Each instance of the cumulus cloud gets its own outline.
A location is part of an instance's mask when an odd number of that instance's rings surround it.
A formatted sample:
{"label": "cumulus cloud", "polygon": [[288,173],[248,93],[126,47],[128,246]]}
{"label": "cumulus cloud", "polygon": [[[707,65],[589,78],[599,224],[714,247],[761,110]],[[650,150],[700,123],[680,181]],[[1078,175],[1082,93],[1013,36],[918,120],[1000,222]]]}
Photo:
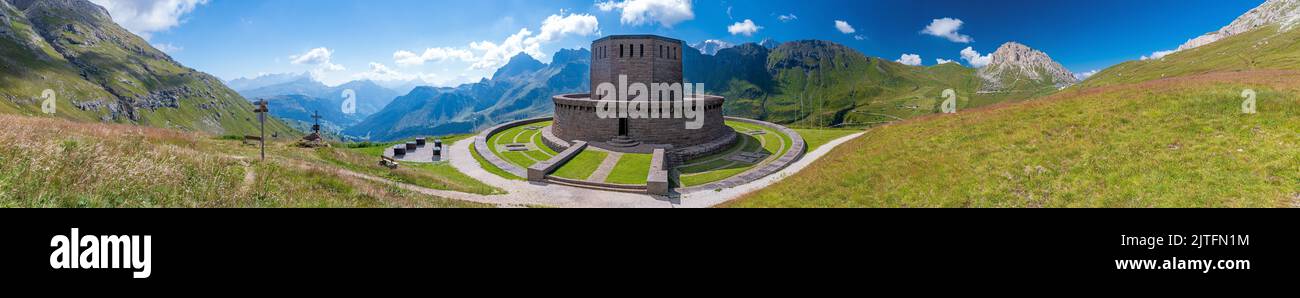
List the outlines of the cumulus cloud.
{"label": "cumulus cloud", "polygon": [[844,34],[851,34],[857,31],[848,23],[844,21],[840,20],[835,20],[834,23],[837,30]]}
{"label": "cumulus cloud", "polygon": [[902,54],[900,58],[895,61],[906,65],[917,66],[922,64],[922,59],[920,55],[914,54]]}
{"label": "cumulus cloud", "polygon": [[152,33],[168,30],[179,25],[183,22],[182,17],[191,12],[198,6],[208,3],[209,0],[90,0],[96,4],[102,6],[109,12],[115,22],[135,34],[147,40],[151,38]]}
{"label": "cumulus cloud", "polygon": [[744,21],[735,23],[732,25],[728,26],[728,32],[733,35],[740,35],[751,36],[758,31],[764,27],[756,25],[753,21],[749,19],[745,19]]}
{"label": "cumulus cloud", "polygon": [[694,19],[692,0],[627,0],[619,1],[611,0],[595,4],[599,10],[606,12],[621,10],[620,22],[623,24],[638,25],[658,23],[664,27],[670,28],[679,23]]}
{"label": "cumulus cloud", "polygon": [[426,82],[434,82],[437,76],[433,74],[421,73],[404,73],[390,68],[382,63],[370,62],[368,71],[359,73],[353,75],[353,79],[360,79],[376,81],[405,81],[418,80]]}
{"label": "cumulus cloud", "polygon": [[972,66],[978,68],[983,67],[987,65],[991,62],[991,54],[986,55],[982,55],[976,51],[971,47],[967,47],[960,52],[961,58],[966,61]]}
{"label": "cumulus cloud", "polygon": [[341,71],[347,69],[340,65],[332,63],[332,57],[333,51],[324,47],[318,47],[310,50],[303,54],[290,56],[290,63],[298,65],[315,65],[320,66],[313,72],[334,71]]}
{"label": "cumulus cloud", "polygon": [[1149,56],[1143,56],[1139,59],[1141,60],[1160,59],[1170,54],[1177,52],[1177,50],[1166,50],[1162,51],[1157,51],[1153,53]]}
{"label": "cumulus cloud", "polygon": [[941,58],[936,58],[936,64],[939,65],[947,63],[955,63],[955,61]]}
{"label": "cumulus cloud", "polygon": [[797,16],[793,14],[784,14],[782,15],[778,15],[777,18],[780,22],[787,23],[793,21],[798,20]]}
{"label": "cumulus cloud", "polygon": [[591,14],[571,14],[565,15],[563,11],[557,15],[552,15],[545,19],[536,33],[528,28],[522,28],[502,41],[498,42],[485,40],[470,43],[467,47],[460,48],[444,47],[430,48],[419,54],[410,51],[400,50],[393,54],[394,61],[401,66],[410,66],[421,65],[429,61],[442,62],[452,60],[458,60],[471,63],[470,69],[483,70],[493,69],[504,65],[511,58],[520,53],[525,53],[539,60],[545,59],[545,55],[541,49],[541,45],[562,39],[568,36],[600,35],[598,20]]}
{"label": "cumulus cloud", "polygon": [[599,34],[598,21],[595,16],[588,14],[570,14],[566,16],[552,15],[544,20],[537,36],[533,37],[527,42],[537,43],[541,43],[553,41],[566,35],[572,35],[583,36],[595,34]]}
{"label": "cumulus cloud", "polygon": [[941,37],[953,42],[962,43],[969,43],[974,41],[970,36],[962,34],[958,32],[964,23],[961,19],[943,18],[941,19],[935,19],[925,28],[920,33],[930,35]]}
{"label": "cumulus cloud", "polygon": [[183,51],[184,47],[175,45],[170,43],[158,43],[154,44],[151,44],[151,46],[165,53],[170,54],[174,54]]}
{"label": "cumulus cloud", "polygon": [[476,59],[474,55],[471,51],[464,49],[460,49],[445,47],[437,47],[433,48],[427,48],[423,53],[419,54],[410,51],[400,50],[394,53],[393,57],[397,64],[403,66],[423,65],[426,61],[434,61],[439,62],[451,60],[459,60],[467,62],[472,62]]}
{"label": "cumulus cloud", "polygon": [[1092,70],[1086,72],[1078,73],[1074,74],[1077,79],[1081,81],[1086,79],[1094,75],[1100,71],[1096,70]]}
{"label": "cumulus cloud", "polygon": [[482,52],[477,62],[472,65],[472,69],[490,69],[499,67],[504,65],[514,56],[520,53],[525,53],[539,60],[544,58],[544,54],[541,51],[539,43],[530,43],[526,42],[533,33],[525,27],[518,32],[508,37],[500,43],[496,43],[489,41],[474,42],[469,45],[471,49]]}

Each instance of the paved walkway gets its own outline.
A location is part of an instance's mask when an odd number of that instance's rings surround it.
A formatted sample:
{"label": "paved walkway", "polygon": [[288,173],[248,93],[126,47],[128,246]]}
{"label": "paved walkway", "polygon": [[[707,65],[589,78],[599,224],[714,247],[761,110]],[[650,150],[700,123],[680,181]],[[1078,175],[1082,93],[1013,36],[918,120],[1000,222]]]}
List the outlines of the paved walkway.
{"label": "paved walkway", "polygon": [[606,157],[595,171],[590,175],[586,181],[590,182],[603,183],[607,178],[623,155],[623,153],[616,152],[590,147],[585,150],[595,150],[604,151],[608,153]]}
{"label": "paved walkway", "polygon": [[482,168],[469,152],[474,140],[470,138],[456,142],[449,147],[448,155],[451,165],[464,174],[488,184],[507,190],[509,194],[488,196],[446,191],[423,189],[409,185],[402,185],[402,187],[441,197],[508,206],[520,206],[537,205],[559,207],[598,208],[667,208],[684,207],[697,208],[708,207],[732,200],[750,192],[763,188],[803,169],[838,145],[863,135],[865,131],[834,140],[805,155],[801,159],[778,172],[758,180],[745,184],[719,191],[705,191],[683,195],[679,198],[604,191],[550,184],[535,184],[524,181],[509,180],[488,172]]}

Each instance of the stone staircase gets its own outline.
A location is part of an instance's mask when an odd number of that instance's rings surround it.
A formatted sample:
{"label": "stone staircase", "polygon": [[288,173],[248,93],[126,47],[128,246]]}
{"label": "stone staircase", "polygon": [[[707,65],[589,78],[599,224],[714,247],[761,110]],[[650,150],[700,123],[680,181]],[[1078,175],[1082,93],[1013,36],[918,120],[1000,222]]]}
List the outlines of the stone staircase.
{"label": "stone staircase", "polygon": [[615,137],[607,142],[605,143],[610,146],[622,148],[626,148],[635,147],[641,144],[641,142],[631,138],[627,136],[620,135]]}

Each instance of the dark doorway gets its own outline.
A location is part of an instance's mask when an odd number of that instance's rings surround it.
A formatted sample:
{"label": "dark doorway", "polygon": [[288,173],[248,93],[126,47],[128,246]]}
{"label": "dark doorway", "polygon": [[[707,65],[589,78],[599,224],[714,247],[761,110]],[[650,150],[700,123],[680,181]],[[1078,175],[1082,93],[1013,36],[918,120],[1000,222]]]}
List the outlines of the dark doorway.
{"label": "dark doorway", "polygon": [[628,119],[626,118],[619,118],[618,127],[618,135],[621,136],[627,136],[628,134]]}

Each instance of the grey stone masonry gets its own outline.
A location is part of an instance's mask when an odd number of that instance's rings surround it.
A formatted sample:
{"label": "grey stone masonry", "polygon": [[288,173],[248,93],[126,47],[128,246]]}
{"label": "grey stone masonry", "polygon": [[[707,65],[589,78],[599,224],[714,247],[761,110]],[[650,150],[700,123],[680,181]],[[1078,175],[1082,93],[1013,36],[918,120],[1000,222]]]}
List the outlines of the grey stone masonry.
{"label": "grey stone masonry", "polygon": [[665,195],[669,193],[670,186],[669,181],[669,174],[667,168],[667,162],[664,149],[655,149],[653,153],[649,172],[647,178],[647,193],[657,195]]}
{"label": "grey stone masonry", "polygon": [[678,193],[684,194],[703,191],[710,191],[738,186],[757,180],[780,171],[801,158],[807,149],[804,139],[794,130],[783,126],[763,121],[733,117],[727,117],[728,120],[755,124],[775,129],[789,136],[792,142],[789,149],[781,156],[773,161],[746,171],[738,175],[714,183],[677,189]]}
{"label": "grey stone masonry", "polygon": [[519,167],[502,159],[492,152],[486,141],[493,135],[519,125],[526,125],[546,121],[550,121],[552,117],[541,117],[505,123],[490,128],[485,130],[476,136],[473,144],[474,148],[484,160],[503,170],[512,174],[518,177],[527,177],[527,170]]}
{"label": "grey stone masonry", "polygon": [[566,163],[587,147],[587,143],[582,141],[577,141],[566,150],[552,157],[550,160],[539,162],[529,167],[527,171],[527,180],[533,182],[542,182],[546,180],[546,176],[557,169],[561,166]]}

